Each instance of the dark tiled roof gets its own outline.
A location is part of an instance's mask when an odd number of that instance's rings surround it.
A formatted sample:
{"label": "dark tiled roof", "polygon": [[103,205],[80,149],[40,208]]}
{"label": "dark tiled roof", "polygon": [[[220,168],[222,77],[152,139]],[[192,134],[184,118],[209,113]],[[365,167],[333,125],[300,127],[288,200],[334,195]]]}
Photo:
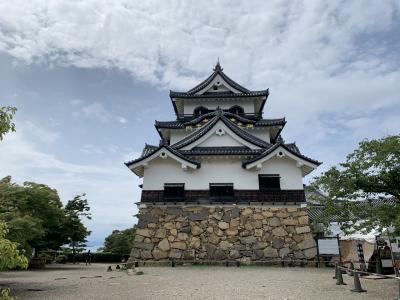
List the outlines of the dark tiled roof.
{"label": "dark tiled roof", "polygon": [[231,130],[236,134],[245,140],[253,144],[263,148],[270,147],[270,144],[252,135],[244,130],[239,128],[236,124],[233,123],[223,115],[223,110],[217,110],[218,114],[211,119],[207,124],[202,127],[173,145],[171,146],[178,149],[190,144],[203,136],[220,120]]}
{"label": "dark tiled roof", "polygon": [[256,91],[252,91],[245,93],[227,93],[223,92],[217,93],[192,94],[190,94],[183,92],[170,91],[170,97],[173,98],[223,98],[227,98],[234,97],[232,98],[243,97],[252,97],[263,96],[267,96],[269,95],[269,91],[268,89],[266,90]]}
{"label": "dark tiled roof", "polygon": [[[213,73],[203,81],[193,88],[186,92],[180,92],[170,91],[170,97],[190,98],[195,97],[206,97],[204,98],[210,97],[214,98],[215,97],[237,97],[260,96],[268,96],[269,92],[268,90],[255,91],[251,91],[240,85],[227,76],[223,71],[223,69],[218,62],[213,71]],[[201,95],[196,95],[196,93],[200,91],[206,87],[214,80],[217,75],[220,75],[223,80],[228,84],[240,92],[241,93],[223,92],[220,93],[216,92],[211,92],[205,93]]]}
{"label": "dark tiled roof", "polygon": [[211,118],[217,115],[222,113],[222,115],[227,117],[230,118],[234,118],[238,121],[247,124],[249,123],[254,124],[256,121],[248,119],[244,117],[225,111],[215,110],[200,116],[190,121],[183,123],[186,125],[193,125],[197,124],[205,119]]}
{"label": "dark tiled roof", "polygon": [[[337,222],[340,218],[340,214],[329,213],[329,211],[325,210],[325,206],[323,204],[319,203],[316,204],[315,201],[309,201],[306,193],[306,199],[309,204],[307,209],[309,217],[311,221],[317,220],[321,218],[322,216],[324,220],[326,215],[330,216],[328,218],[329,222]],[[378,198],[369,200],[357,201],[350,202],[361,208],[365,207],[366,208],[371,205],[374,207],[378,207],[383,205],[387,205],[392,206],[396,205],[396,198],[392,197],[393,198]],[[337,205],[341,205],[341,201],[337,201]]]}
{"label": "dark tiled roof", "polygon": [[223,69],[218,62],[213,70],[214,72],[207,78],[202,82],[190,90],[185,93],[188,94],[194,94],[199,91],[206,87],[217,75],[219,75],[230,85],[243,93],[245,93],[249,92],[249,90],[240,85],[228,77],[223,71]]}
{"label": "dark tiled roof", "polygon": [[[202,115],[192,120],[186,122],[182,121],[155,121],[155,128],[182,129],[186,128],[184,127],[190,125],[195,125],[201,122],[205,119],[213,118],[217,113],[216,111],[212,111],[212,112]],[[223,115],[229,118],[235,118],[239,122],[246,124],[252,124],[256,127],[282,126],[286,124],[285,118],[275,119],[261,119],[257,121],[245,118],[247,116],[242,116],[227,112],[223,111]]]}
{"label": "dark tiled roof", "polygon": [[299,149],[295,143],[288,143],[290,144],[285,144],[285,146],[294,152],[298,154],[301,154]]}
{"label": "dark tiled roof", "polygon": [[[149,157],[156,152],[162,148],[165,148],[172,153],[178,157],[190,163],[194,164],[199,167],[201,165],[199,161],[189,158],[185,156],[178,151],[167,145],[162,145],[152,150],[150,150],[150,147],[146,150],[146,147],[151,145],[146,145],[145,148],[142,153],[142,156],[134,160],[125,163],[126,167],[127,165],[128,167]],[[147,153],[144,156],[143,153]],[[151,147],[155,147],[156,146],[151,146]]]}
{"label": "dark tiled roof", "polygon": [[271,126],[279,126],[279,125],[283,126],[287,123],[286,122],[285,118],[281,118],[277,119],[262,119],[258,120],[255,124],[256,127]]}
{"label": "dark tiled roof", "polygon": [[163,128],[180,129],[185,128],[185,124],[179,121],[155,121],[155,127],[158,128]]}
{"label": "dark tiled roof", "polygon": [[[320,219],[322,216],[322,214],[326,214],[328,212],[324,211],[324,206],[317,206],[313,205],[308,207],[307,208],[307,212],[310,220],[313,221]],[[337,221],[339,218],[339,216],[335,214],[329,214],[329,222],[337,222]]]}
{"label": "dark tiled roof", "polygon": [[147,155],[152,153],[159,149],[159,147],[154,145],[145,144],[145,146],[143,150],[142,151],[141,157],[147,156]]}
{"label": "dark tiled roof", "polygon": [[230,120],[223,116],[221,118],[225,125],[229,128],[235,133],[245,140],[260,147],[271,147],[271,144],[268,143],[258,138],[244,130],[240,128],[235,124],[230,121]]}
{"label": "dark tiled roof", "polygon": [[220,119],[217,117],[213,117],[209,122],[202,127],[184,138],[171,146],[174,148],[181,148],[197,140],[207,133],[217,122]]}
{"label": "dark tiled roof", "polygon": [[250,159],[243,162],[243,167],[260,159],[267,156],[279,147],[281,146],[285,149],[298,157],[303,159],[314,164],[319,165],[322,163],[301,154],[299,150],[296,145],[292,144],[288,144],[291,146],[287,146],[286,144],[280,143],[279,142],[267,149],[258,156]]}
{"label": "dark tiled roof", "polygon": [[193,149],[189,150],[180,150],[181,153],[185,155],[193,156],[208,155],[258,155],[260,154],[262,150],[251,149],[246,147],[228,147],[224,146],[226,147],[194,147]]}

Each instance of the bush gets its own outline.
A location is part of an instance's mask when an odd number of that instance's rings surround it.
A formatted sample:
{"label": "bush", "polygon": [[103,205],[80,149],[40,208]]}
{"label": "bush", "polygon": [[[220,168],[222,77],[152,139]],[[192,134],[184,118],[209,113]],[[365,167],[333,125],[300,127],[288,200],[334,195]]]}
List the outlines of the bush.
{"label": "bush", "polygon": [[58,257],[57,255],[55,262],[56,260],[56,263],[62,264],[66,264],[68,259],[69,258],[65,255],[59,255]]}
{"label": "bush", "polygon": [[50,255],[46,253],[41,253],[37,256],[40,258],[46,259],[45,260],[46,265],[47,264],[51,264],[53,261],[53,256]]}
{"label": "bush", "polygon": [[0,299],[3,300],[11,300],[15,299],[10,295],[10,290],[7,288],[3,288],[5,289],[0,289]]}

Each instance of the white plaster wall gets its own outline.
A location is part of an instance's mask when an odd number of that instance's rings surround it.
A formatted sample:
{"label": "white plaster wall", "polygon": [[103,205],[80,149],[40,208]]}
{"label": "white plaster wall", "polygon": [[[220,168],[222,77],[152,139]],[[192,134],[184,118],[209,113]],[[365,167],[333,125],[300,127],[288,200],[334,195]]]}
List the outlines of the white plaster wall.
{"label": "white plaster wall", "polygon": [[214,133],[214,134],[204,141],[198,145],[196,146],[201,147],[221,147],[226,146],[239,147],[243,147],[244,145],[231,137],[230,135],[226,134],[220,136]]}
{"label": "white plaster wall", "polygon": [[194,132],[194,130],[192,131],[186,131],[185,129],[183,130],[171,130],[170,141],[171,146],[173,144],[174,144],[182,139],[188,135]]}
{"label": "white plaster wall", "polygon": [[250,170],[243,169],[241,165],[242,159],[223,158],[219,157],[214,159],[203,159],[201,168],[196,170],[188,169],[188,171],[184,171],[179,163],[171,159],[163,159],[159,158],[152,160],[144,171],[143,186],[143,190],[162,190],[165,183],[185,183],[185,188],[195,190],[209,189],[209,183],[233,183],[235,189],[259,189],[258,178],[258,174],[280,174],[281,178],[281,189],[286,190],[299,190],[303,189],[302,175],[300,169],[296,167],[296,162],[288,158],[272,159],[267,162],[263,165],[262,169],[258,171],[254,169]]}
{"label": "white plaster wall", "polygon": [[184,114],[193,114],[194,109],[198,107],[199,106],[203,106],[211,110],[215,110],[218,106],[223,109],[228,109],[234,105],[238,105],[243,107],[245,113],[254,113],[255,111],[254,104],[254,100],[249,99],[245,100],[241,99],[235,100],[211,100],[213,101],[207,100],[191,100],[187,99],[184,103]]}

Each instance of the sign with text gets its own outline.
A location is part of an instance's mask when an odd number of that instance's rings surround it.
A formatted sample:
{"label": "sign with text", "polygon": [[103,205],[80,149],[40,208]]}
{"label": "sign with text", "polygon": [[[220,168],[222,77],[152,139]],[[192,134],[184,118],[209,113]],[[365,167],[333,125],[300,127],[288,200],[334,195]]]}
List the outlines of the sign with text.
{"label": "sign with text", "polygon": [[335,239],[320,239],[316,240],[318,241],[319,254],[322,255],[339,255],[339,248],[338,241],[335,237]]}

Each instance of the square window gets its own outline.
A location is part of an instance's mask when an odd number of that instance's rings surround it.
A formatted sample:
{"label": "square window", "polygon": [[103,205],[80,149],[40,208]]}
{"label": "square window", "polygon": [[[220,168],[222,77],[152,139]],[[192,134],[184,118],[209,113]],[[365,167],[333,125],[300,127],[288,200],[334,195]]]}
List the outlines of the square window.
{"label": "square window", "polygon": [[173,200],[174,199],[183,199],[185,195],[184,183],[165,183],[164,186],[164,198]]}
{"label": "square window", "polygon": [[224,199],[229,198],[233,198],[234,194],[233,188],[233,184],[231,183],[210,183],[210,197],[213,198],[219,198]]}
{"label": "square window", "polygon": [[262,190],[280,190],[280,176],[276,174],[260,174],[259,177],[259,189]]}

